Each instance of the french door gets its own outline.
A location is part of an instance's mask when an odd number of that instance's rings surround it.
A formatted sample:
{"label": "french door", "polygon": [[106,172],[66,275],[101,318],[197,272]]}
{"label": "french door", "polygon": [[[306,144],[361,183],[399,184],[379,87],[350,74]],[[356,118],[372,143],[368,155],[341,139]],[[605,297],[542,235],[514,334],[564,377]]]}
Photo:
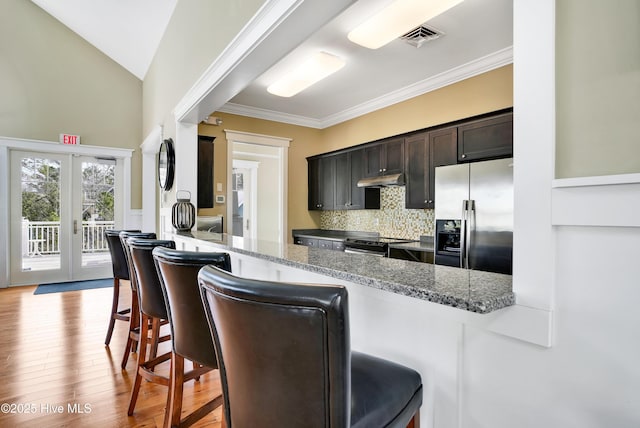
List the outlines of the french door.
{"label": "french door", "polygon": [[69,154],[11,151],[10,216],[11,220],[10,259],[11,284],[32,284],[111,277],[112,273],[110,254],[104,236],[104,229],[114,228],[121,200],[116,183],[119,167],[115,160]]}

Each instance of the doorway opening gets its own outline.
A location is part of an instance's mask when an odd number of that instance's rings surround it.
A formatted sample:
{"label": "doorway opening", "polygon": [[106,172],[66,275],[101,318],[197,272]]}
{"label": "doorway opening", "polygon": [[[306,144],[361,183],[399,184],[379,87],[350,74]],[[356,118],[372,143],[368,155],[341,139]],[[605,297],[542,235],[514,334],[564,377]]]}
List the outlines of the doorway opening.
{"label": "doorway opening", "polygon": [[228,170],[228,196],[227,216],[230,220],[228,233],[260,241],[279,242],[286,242],[287,182],[287,153],[290,139],[233,131],[226,131],[228,146],[227,172]]}
{"label": "doorway opening", "polygon": [[258,229],[259,223],[257,217],[258,195],[259,190],[258,181],[258,172],[259,162],[235,159],[233,160],[232,183],[232,209],[233,213],[232,220],[232,235],[256,239],[258,235]]}

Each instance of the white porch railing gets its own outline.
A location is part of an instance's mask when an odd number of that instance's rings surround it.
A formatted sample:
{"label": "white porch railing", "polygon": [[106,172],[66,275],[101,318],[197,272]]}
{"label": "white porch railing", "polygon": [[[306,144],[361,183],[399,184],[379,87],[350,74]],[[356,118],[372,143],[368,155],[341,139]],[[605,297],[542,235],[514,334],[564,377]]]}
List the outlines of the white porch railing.
{"label": "white porch railing", "polygon": [[[23,219],[22,226],[22,250],[23,256],[33,256],[60,253],[59,241],[60,229],[60,222],[50,221],[41,221],[31,222],[27,219]],[[103,231],[114,228],[114,221],[84,221],[82,224],[82,253],[104,252],[109,250]]]}

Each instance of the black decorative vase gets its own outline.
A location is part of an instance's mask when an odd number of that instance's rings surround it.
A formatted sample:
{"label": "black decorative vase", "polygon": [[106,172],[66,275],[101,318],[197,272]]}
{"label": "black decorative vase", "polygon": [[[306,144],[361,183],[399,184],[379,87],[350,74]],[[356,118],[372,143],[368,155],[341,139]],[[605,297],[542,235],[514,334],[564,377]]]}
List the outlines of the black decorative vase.
{"label": "black decorative vase", "polygon": [[[196,216],[194,205],[190,203],[190,192],[182,190],[176,192],[176,196],[177,202],[172,207],[172,226],[178,231],[190,231],[195,224]],[[182,198],[178,196],[180,192],[188,193],[188,198]]]}

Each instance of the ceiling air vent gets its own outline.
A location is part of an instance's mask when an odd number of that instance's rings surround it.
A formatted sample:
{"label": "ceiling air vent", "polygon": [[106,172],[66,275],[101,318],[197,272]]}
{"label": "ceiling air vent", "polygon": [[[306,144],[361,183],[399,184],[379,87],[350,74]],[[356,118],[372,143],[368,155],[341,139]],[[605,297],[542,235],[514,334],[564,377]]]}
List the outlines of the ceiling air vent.
{"label": "ceiling air vent", "polygon": [[417,48],[421,47],[425,42],[431,41],[441,37],[445,33],[423,26],[419,26],[411,30],[399,38],[403,40]]}

